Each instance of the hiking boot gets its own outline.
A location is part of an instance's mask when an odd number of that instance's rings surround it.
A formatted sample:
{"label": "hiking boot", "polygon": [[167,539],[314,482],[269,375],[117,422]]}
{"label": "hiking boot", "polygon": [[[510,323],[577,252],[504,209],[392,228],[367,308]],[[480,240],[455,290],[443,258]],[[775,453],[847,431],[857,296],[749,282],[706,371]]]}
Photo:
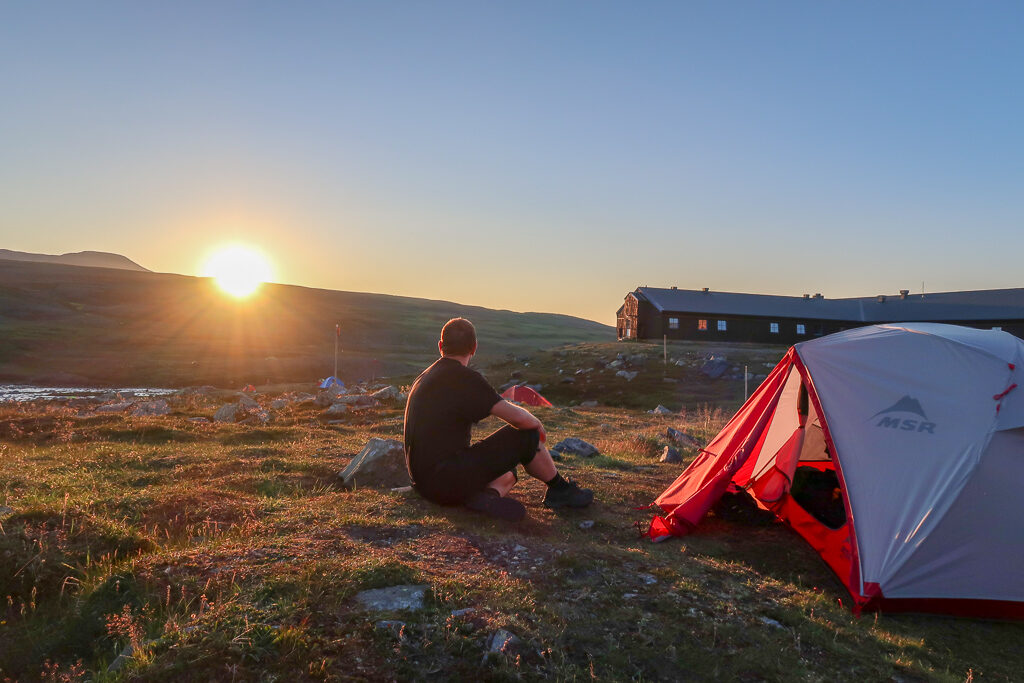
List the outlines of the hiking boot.
{"label": "hiking boot", "polygon": [[549,487],[543,501],[545,507],[551,508],[562,507],[581,508],[589,506],[593,500],[593,490],[582,488],[571,479],[567,479],[565,485],[557,487]]}
{"label": "hiking boot", "polygon": [[488,488],[471,496],[464,504],[467,509],[495,518],[511,522],[517,522],[523,519],[526,513],[526,507],[517,500],[500,496],[497,491],[492,488]]}

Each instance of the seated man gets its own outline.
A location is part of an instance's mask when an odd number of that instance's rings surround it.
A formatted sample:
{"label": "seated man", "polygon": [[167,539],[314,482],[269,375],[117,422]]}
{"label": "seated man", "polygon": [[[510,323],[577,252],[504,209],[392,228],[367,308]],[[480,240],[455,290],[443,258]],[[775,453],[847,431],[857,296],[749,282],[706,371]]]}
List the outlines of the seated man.
{"label": "seated man", "polygon": [[[584,507],[592,503],[593,493],[560,476],[544,443],[546,436],[542,423],[527,410],[504,401],[480,374],[467,366],[477,348],[475,328],[467,319],[455,318],[444,325],[439,344],[441,358],[419,375],[409,393],[405,415],[404,440],[408,469],[415,489],[428,500],[443,505],[463,505],[478,512],[516,522],[525,515],[525,506],[506,495],[517,482],[516,466],[522,464],[527,473],[545,483],[548,488],[543,502],[546,507]],[[509,424],[471,446],[471,425],[493,414]]]}

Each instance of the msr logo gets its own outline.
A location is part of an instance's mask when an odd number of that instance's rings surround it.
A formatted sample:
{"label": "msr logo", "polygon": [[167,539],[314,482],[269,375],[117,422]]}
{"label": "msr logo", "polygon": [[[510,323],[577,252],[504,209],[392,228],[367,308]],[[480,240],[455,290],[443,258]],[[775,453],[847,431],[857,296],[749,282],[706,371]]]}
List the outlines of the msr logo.
{"label": "msr logo", "polygon": [[[937,424],[929,421],[919,401],[907,395],[900,399],[892,406],[875,414],[870,420],[879,419],[874,426],[878,427],[920,433],[934,434]],[[912,415],[917,417],[906,417]]]}

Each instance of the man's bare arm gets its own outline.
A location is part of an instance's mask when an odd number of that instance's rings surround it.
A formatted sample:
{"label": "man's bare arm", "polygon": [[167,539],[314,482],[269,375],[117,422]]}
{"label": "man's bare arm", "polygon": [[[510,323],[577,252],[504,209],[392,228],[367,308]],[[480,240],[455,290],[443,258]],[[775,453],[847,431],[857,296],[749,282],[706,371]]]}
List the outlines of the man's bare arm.
{"label": "man's bare arm", "polygon": [[491,414],[498,417],[513,426],[519,429],[537,429],[540,433],[542,442],[546,441],[546,433],[540,420],[528,411],[505,400],[501,400],[494,405],[491,410]]}

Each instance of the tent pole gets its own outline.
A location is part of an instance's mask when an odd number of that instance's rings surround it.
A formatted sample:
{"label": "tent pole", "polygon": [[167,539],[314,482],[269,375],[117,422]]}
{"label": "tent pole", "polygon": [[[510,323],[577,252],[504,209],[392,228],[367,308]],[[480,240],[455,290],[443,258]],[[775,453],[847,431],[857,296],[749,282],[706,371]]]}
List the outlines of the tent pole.
{"label": "tent pole", "polygon": [[663,362],[667,367],[667,334],[663,334]]}

